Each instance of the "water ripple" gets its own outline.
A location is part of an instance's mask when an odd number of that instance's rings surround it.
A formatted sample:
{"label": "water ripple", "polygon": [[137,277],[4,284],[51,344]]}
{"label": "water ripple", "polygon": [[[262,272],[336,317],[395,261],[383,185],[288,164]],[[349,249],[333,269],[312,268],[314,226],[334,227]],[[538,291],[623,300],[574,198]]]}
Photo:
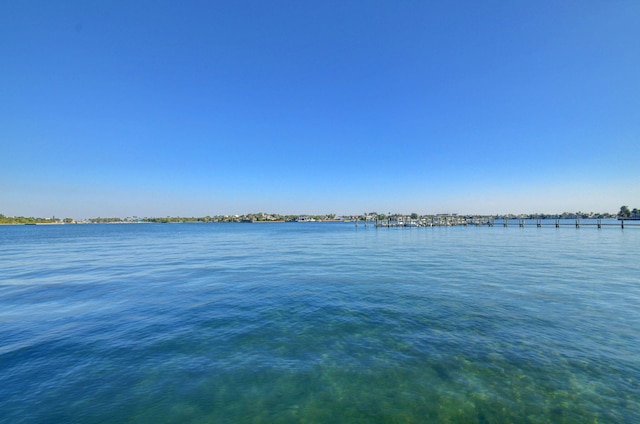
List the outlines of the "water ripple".
{"label": "water ripple", "polygon": [[0,409],[4,414],[0,422],[426,422],[608,422],[640,422],[640,263],[628,254],[640,244],[640,231],[613,229],[488,228],[366,229],[341,224],[185,225],[113,225],[0,228]]}

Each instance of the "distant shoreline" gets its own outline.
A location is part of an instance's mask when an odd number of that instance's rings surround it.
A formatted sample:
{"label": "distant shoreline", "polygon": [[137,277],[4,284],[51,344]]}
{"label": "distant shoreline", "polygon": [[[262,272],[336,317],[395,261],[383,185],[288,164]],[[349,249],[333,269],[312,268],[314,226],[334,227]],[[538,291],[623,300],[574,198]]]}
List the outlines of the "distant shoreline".
{"label": "distant shoreline", "polygon": [[[8,222],[0,223],[0,226],[45,226],[68,225],[111,225],[118,224],[122,225],[143,224],[226,224],[230,223],[243,224],[283,224],[287,223],[302,224],[338,224],[342,223],[349,224],[356,224],[361,223],[366,225],[368,223],[373,224],[377,221],[373,219],[362,220],[353,218],[355,219],[333,220],[323,220],[307,221],[285,220],[241,221],[237,220],[233,221],[163,221],[159,222],[147,221],[120,221],[98,222],[85,221],[63,222],[38,222],[34,223]],[[567,221],[580,222],[584,220],[599,221],[605,220],[614,221],[640,221],[640,218],[619,218],[615,217],[603,218],[581,218],[571,217],[549,218],[521,218],[513,216],[509,217],[503,216],[482,216],[483,219],[496,220],[499,222],[528,221],[546,221],[548,226],[550,221],[562,221],[565,227]],[[463,225],[476,226],[472,219],[468,221],[464,218],[460,218],[460,222],[453,225]],[[619,224],[603,223],[603,225],[614,225],[619,226]],[[409,218],[406,221],[417,221]],[[379,220],[386,222],[389,219]],[[389,226],[399,226],[394,224]],[[529,225],[535,225],[534,222]],[[386,223],[380,226],[386,226]],[[462,221],[467,221],[466,224]]]}
{"label": "distant shoreline", "polygon": [[38,225],[39,226],[60,225],[64,225],[67,223],[61,222],[53,222],[49,223],[0,223],[0,226],[28,226]]}
{"label": "distant shoreline", "polygon": [[504,220],[594,220],[611,219],[621,221],[640,221],[640,213],[636,209],[627,212],[628,216],[623,213],[603,213],[564,212],[560,214],[532,213],[510,214],[469,214],[447,213],[436,214],[398,213],[383,214],[375,212],[365,212],[361,214],[344,215],[328,214],[301,214],[297,215],[291,214],[284,215],[275,213],[251,213],[239,215],[189,216],[143,217],[136,216],[120,217],[100,217],[79,219],[50,217],[50,218],[0,215],[0,225],[47,225],[80,224],[115,223],[123,224],[146,223],[272,223],[298,222],[302,223],[315,222],[321,223],[360,222],[371,222],[390,221],[401,222],[417,221],[469,223]]}

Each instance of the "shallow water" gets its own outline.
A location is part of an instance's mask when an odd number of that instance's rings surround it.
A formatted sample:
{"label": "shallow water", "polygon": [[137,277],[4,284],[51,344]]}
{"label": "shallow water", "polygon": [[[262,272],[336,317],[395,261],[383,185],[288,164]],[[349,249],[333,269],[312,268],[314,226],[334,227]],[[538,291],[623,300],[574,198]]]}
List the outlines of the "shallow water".
{"label": "shallow water", "polygon": [[289,223],[285,224],[166,224],[15,226],[0,227],[0,422],[130,422],[177,423],[299,422],[640,423],[640,260],[640,228],[551,228],[519,227],[357,228],[351,224]]}

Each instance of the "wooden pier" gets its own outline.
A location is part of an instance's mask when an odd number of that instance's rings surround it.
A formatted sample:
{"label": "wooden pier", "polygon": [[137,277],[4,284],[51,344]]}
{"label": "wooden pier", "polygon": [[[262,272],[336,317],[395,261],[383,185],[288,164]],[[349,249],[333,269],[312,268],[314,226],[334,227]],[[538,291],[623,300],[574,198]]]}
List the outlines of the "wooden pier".
{"label": "wooden pier", "polygon": [[[360,222],[366,226],[372,225],[376,228],[407,227],[407,228],[424,227],[474,226],[478,227],[481,226],[493,227],[497,225],[504,227],[516,226],[521,228],[534,226],[538,228],[547,227],[557,228],[566,227],[580,228],[583,227],[594,227],[600,229],[604,227],[618,227],[622,229],[626,227],[636,227],[640,228],[640,220],[618,220],[616,223],[611,220],[595,219],[567,218],[541,219],[507,218],[499,218],[487,216],[469,217],[465,217],[453,215],[434,215],[436,216],[421,217],[416,219],[405,216],[395,216],[391,218],[379,219],[375,217],[363,220]],[[356,226],[358,226],[358,220],[356,220]]]}

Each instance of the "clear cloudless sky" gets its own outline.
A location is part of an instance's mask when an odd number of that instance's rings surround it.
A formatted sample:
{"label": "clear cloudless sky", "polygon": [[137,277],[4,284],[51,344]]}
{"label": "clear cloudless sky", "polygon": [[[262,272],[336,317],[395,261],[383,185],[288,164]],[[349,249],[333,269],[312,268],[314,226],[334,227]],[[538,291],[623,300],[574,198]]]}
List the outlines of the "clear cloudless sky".
{"label": "clear cloudless sky", "polygon": [[9,215],[72,217],[121,216],[197,216],[256,212],[357,214],[365,211],[419,213],[617,212],[621,204],[640,208],[640,2],[636,0],[517,1],[329,1],[145,1],[45,1],[25,0],[0,3],[0,214]]}

